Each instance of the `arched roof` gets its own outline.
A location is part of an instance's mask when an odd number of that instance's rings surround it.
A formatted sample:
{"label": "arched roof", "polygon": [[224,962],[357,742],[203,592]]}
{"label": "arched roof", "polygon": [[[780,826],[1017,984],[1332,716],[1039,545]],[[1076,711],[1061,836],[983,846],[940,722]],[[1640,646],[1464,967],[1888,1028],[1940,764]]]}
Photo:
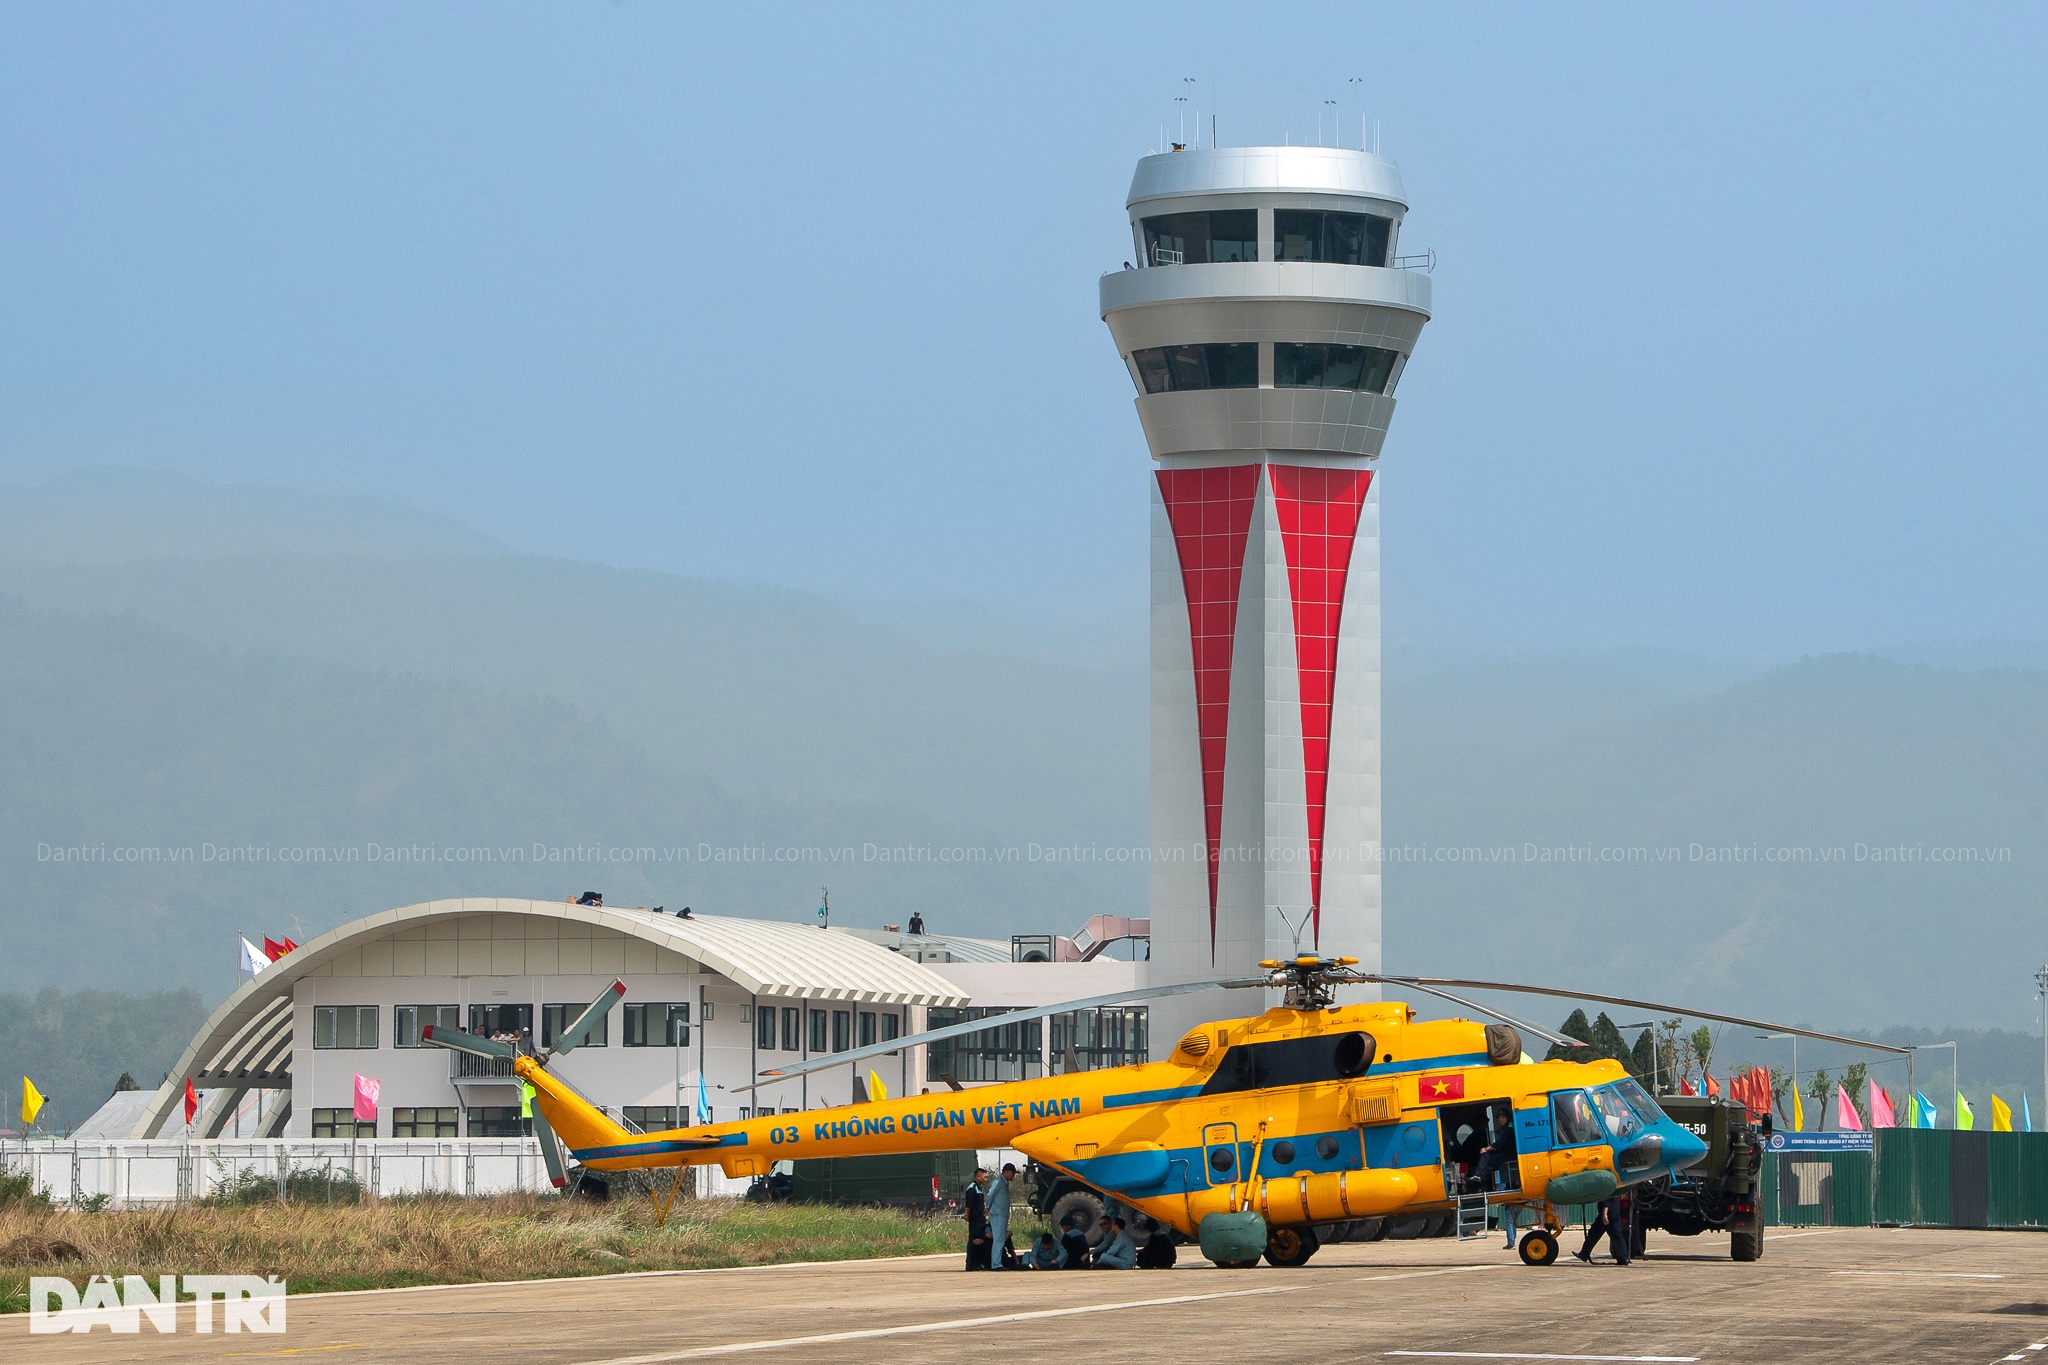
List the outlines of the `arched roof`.
{"label": "arched roof", "polygon": [[[421,903],[366,916],[316,937],[242,985],[217,1008],[190,1042],[133,1131],[136,1137],[156,1137],[181,1102],[185,1077],[210,1088],[288,1086],[292,1043],[291,1010],[294,985],[304,977],[329,974],[341,959],[427,922],[477,916],[509,916],[610,931],[696,961],[756,995],[796,999],[846,1000],[892,1005],[960,1005],[968,1000],[958,987],[924,965],[858,936],[795,923],[712,916],[683,919],[641,910],[522,899],[468,898]],[[461,975],[496,975],[483,969]]]}

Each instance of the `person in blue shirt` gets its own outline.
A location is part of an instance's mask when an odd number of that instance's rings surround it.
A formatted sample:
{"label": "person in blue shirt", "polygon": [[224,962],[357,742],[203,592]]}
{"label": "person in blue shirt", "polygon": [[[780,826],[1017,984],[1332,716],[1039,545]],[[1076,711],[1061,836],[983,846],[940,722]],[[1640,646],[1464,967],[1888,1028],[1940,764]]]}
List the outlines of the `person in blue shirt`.
{"label": "person in blue shirt", "polygon": [[1106,1216],[1101,1220],[1102,1238],[1098,1243],[1094,1256],[1095,1268],[1126,1270],[1136,1268],[1137,1249],[1127,1230],[1125,1220],[1120,1217],[1112,1219]]}

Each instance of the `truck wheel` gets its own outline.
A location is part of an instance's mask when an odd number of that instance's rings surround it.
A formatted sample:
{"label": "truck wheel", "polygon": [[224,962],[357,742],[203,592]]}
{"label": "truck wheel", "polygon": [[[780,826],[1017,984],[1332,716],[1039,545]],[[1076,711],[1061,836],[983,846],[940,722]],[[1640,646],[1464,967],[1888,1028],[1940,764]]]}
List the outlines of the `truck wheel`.
{"label": "truck wheel", "polygon": [[1519,1244],[1518,1251],[1523,1264],[1533,1266],[1550,1266],[1557,1259],[1559,1248],[1558,1239],[1546,1228],[1539,1228],[1524,1235]]}
{"label": "truck wheel", "polygon": [[1290,1268],[1305,1264],[1319,1247],[1320,1243],[1311,1228],[1273,1228],[1269,1233],[1264,1258],[1274,1267]]}
{"label": "truck wheel", "polygon": [[1631,1229],[1630,1246],[1632,1259],[1641,1259],[1645,1253],[1647,1229],[1639,1223]]}
{"label": "truck wheel", "polygon": [[1763,1224],[1760,1213],[1745,1222],[1731,1229],[1731,1259],[1737,1262],[1753,1262],[1761,1259],[1763,1252]]}
{"label": "truck wheel", "polygon": [[1047,1215],[1055,1229],[1066,1229],[1074,1219],[1080,1219],[1080,1229],[1091,1247],[1100,1240],[1100,1220],[1104,1212],[1103,1202],[1089,1190],[1077,1188],[1068,1190],[1055,1201]]}
{"label": "truck wheel", "polygon": [[1385,1217],[1363,1219],[1354,1225],[1351,1240],[1367,1242],[1377,1242],[1387,1237],[1389,1224]]}

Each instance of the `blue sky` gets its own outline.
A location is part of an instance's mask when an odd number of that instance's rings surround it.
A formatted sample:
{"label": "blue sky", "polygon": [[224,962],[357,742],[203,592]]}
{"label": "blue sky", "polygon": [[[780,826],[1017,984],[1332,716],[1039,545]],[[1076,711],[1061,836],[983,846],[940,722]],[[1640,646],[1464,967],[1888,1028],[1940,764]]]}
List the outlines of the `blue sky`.
{"label": "blue sky", "polygon": [[1529,647],[1655,645],[1760,659],[1929,638],[2048,637],[2044,536],[2041,128],[2048,127],[2048,11],[2009,8],[1617,7],[687,7],[628,4],[9,6],[0,11],[0,483],[36,482],[94,463],[173,469],[207,480],[386,495],[458,517],[524,549],[893,600],[963,599],[1052,618],[1139,617],[1145,595],[1145,449],[1094,301],[1095,277],[1128,255],[1121,196],[1182,92],[1232,143],[1312,139],[1326,98],[1354,146],[1361,113],[1377,120],[1415,200],[1403,246],[1437,249],[1437,313],[1406,376],[1384,467],[1387,627],[1392,638]]}

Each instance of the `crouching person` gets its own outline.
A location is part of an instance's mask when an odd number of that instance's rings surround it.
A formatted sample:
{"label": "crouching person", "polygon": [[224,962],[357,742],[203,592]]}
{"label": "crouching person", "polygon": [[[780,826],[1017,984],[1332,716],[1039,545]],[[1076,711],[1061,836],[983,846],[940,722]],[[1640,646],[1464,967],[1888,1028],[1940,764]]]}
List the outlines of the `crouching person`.
{"label": "crouching person", "polygon": [[1095,1268],[1126,1270],[1135,1268],[1137,1261],[1137,1249],[1127,1230],[1125,1220],[1120,1217],[1112,1219],[1106,1216],[1101,1221],[1102,1236],[1093,1255]]}
{"label": "crouching person", "polygon": [[1174,1268],[1177,1260],[1177,1253],[1170,1233],[1162,1226],[1155,1224],[1146,1244],[1137,1254],[1136,1263],[1137,1268],[1154,1269]]}

